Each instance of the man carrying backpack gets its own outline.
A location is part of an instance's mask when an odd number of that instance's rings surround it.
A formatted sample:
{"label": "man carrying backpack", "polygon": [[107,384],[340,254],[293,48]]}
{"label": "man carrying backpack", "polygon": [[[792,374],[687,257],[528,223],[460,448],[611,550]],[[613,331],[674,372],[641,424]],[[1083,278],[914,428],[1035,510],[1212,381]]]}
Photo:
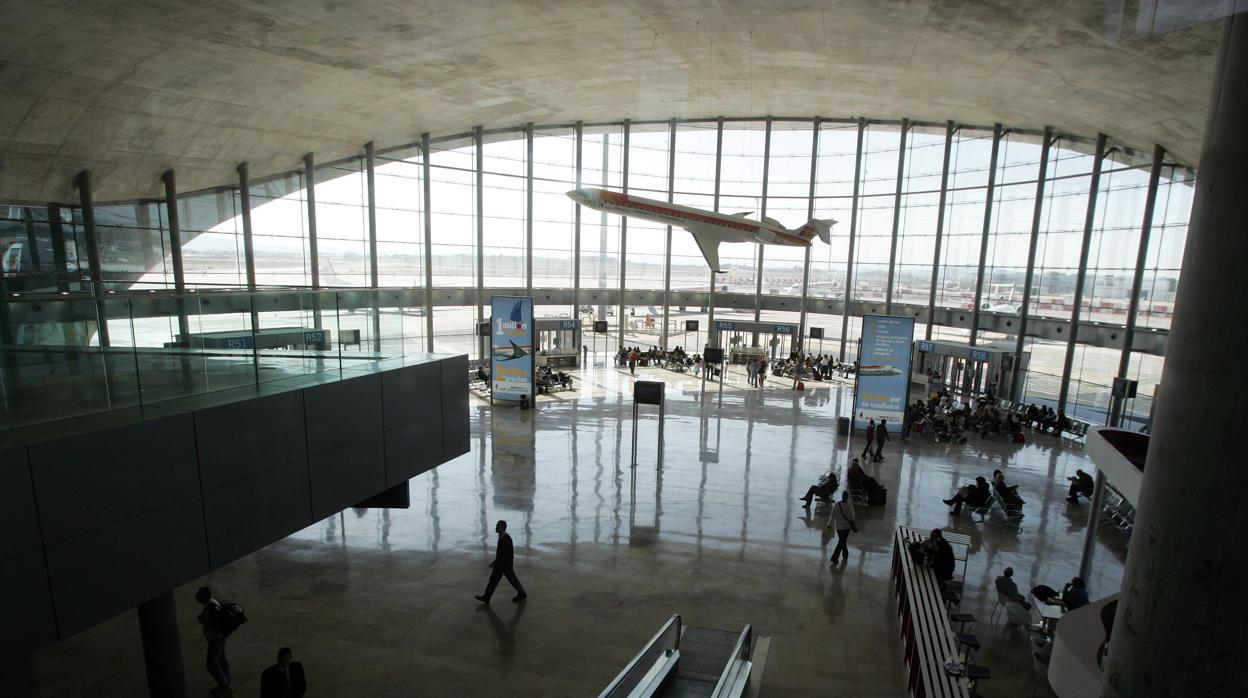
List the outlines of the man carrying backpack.
{"label": "man carrying backpack", "polygon": [[232,690],[229,663],[225,653],[226,638],[242,623],[247,621],[242,609],[237,603],[219,601],[213,598],[210,587],[201,587],[196,594],[196,599],[202,606],[202,610],[197,619],[201,623],[203,635],[207,641],[206,668],[217,685],[211,692],[211,696],[233,696]]}

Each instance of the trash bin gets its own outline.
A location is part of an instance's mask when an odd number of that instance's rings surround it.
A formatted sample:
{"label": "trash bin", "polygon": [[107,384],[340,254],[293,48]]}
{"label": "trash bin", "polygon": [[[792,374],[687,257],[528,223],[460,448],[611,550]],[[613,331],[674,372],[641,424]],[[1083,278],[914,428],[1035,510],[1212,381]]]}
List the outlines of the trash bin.
{"label": "trash bin", "polygon": [[837,435],[842,435],[847,436],[850,432],[850,418],[843,416],[837,418],[837,429],[836,431]]}

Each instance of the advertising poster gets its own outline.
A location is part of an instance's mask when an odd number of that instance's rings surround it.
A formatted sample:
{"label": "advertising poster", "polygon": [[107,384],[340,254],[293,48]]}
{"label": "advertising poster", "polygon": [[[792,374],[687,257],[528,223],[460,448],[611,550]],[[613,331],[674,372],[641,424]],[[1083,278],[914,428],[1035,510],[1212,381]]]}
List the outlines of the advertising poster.
{"label": "advertising poster", "polygon": [[878,422],[881,418],[888,419],[890,434],[896,434],[900,430],[909,393],[911,348],[913,339],[914,319],[907,317],[865,315],[863,319],[858,376],[855,403],[855,428],[865,428],[868,419],[873,418]]}
{"label": "advertising poster", "polygon": [[491,369],[492,395],[495,400],[519,401],[522,395],[527,395],[531,402],[534,398],[534,361],[533,352],[534,338],[533,305],[530,297],[494,296],[491,300],[492,315],[491,326]]}

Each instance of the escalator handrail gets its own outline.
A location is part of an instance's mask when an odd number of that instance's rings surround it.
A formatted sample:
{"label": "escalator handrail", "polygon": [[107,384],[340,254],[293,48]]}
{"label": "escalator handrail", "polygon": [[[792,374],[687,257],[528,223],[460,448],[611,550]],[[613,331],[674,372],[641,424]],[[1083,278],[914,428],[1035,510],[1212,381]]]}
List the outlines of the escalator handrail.
{"label": "escalator handrail", "polygon": [[730,682],[738,666],[738,661],[748,661],[752,653],[752,626],[747,624],[742,631],[732,652],[711,695],[714,698],[718,698],[725,694],[721,693],[730,687]]}
{"label": "escalator handrail", "polygon": [[654,636],[633,658],[608,686],[605,690],[599,694],[599,698],[608,698],[629,675],[636,666],[650,651],[655,644],[660,642],[667,634],[670,628],[675,624],[675,648],[679,650],[679,645],[681,633],[681,615],[673,614]]}

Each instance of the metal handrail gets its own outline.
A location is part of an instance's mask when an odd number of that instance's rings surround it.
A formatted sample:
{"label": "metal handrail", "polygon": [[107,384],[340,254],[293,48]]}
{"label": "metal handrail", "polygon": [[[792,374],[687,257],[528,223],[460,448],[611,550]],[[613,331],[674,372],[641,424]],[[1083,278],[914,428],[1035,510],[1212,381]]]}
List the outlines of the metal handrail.
{"label": "metal handrail", "polygon": [[724,695],[723,691],[730,687],[730,682],[736,672],[739,660],[749,660],[752,653],[752,626],[747,624],[742,631],[731,655],[714,689],[711,694],[712,698],[719,698]]}
{"label": "metal handrail", "polygon": [[632,672],[643,658],[648,655],[652,648],[666,637],[670,628],[675,625],[675,648],[678,649],[681,633],[681,615],[673,614],[654,636],[616,677],[606,689],[599,694],[599,698],[608,698]]}

